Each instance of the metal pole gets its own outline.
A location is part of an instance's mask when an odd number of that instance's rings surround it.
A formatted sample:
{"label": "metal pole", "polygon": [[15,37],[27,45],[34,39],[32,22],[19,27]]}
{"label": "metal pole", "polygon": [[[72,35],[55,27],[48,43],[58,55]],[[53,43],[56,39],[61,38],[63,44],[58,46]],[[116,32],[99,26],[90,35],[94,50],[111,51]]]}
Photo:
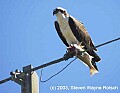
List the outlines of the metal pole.
{"label": "metal pole", "polygon": [[21,86],[21,93],[39,93],[39,83],[37,82],[39,82],[37,73],[35,71],[29,72],[32,68],[32,67],[33,66],[29,65],[25,67],[23,67],[23,73],[25,73],[24,77],[23,78],[23,84]]}
{"label": "metal pole", "polygon": [[[39,93],[39,81],[37,73],[35,71],[31,71],[32,68],[34,68],[30,65],[23,67],[23,71],[19,71],[18,69],[14,70],[16,71],[14,72],[9,73],[11,74],[11,78],[10,79],[15,82],[19,84],[20,86],[21,84],[21,93]],[[4,80],[4,83],[6,80],[8,79]]]}

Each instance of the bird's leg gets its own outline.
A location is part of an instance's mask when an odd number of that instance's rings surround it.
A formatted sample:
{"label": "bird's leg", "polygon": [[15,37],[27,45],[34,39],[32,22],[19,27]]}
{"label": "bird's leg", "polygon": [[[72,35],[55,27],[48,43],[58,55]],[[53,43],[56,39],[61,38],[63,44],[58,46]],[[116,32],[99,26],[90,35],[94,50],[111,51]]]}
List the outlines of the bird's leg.
{"label": "bird's leg", "polygon": [[72,44],[68,47],[67,48],[67,52],[65,56],[66,59],[72,58],[74,56],[78,57],[79,56],[83,56],[84,55],[83,51],[84,52],[81,48],[80,50],[80,46],[79,48],[77,44]]}
{"label": "bird's leg", "polygon": [[67,50],[65,55],[64,56],[65,61],[69,59],[70,58],[74,57],[75,55],[75,50],[74,52],[75,48],[76,47],[70,46],[66,48],[68,49]]}
{"label": "bird's leg", "polygon": [[74,56],[78,56],[79,55],[83,56],[85,51],[82,49],[83,48],[76,44],[72,44],[67,48],[68,52],[73,52],[74,54]]}
{"label": "bird's leg", "polygon": [[71,54],[73,54],[73,56],[77,56],[79,50],[72,44],[68,47],[67,46],[67,51]]}
{"label": "bird's leg", "polygon": [[75,51],[75,47],[70,45],[71,46],[67,47],[68,52],[74,52]]}

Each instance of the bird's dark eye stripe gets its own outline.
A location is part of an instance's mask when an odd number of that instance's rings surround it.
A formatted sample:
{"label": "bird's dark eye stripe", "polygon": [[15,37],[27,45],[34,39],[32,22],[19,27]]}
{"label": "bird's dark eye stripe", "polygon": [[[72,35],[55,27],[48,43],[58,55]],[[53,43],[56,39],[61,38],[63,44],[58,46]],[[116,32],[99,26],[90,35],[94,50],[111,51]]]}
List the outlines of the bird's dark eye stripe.
{"label": "bird's dark eye stripe", "polygon": [[59,11],[62,13],[65,11],[61,10]]}

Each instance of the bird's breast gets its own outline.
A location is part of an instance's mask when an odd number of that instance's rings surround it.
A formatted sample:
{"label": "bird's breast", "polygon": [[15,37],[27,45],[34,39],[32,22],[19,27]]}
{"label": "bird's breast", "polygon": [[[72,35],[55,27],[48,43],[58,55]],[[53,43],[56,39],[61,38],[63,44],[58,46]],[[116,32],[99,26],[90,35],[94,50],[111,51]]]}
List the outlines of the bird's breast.
{"label": "bird's breast", "polygon": [[78,44],[78,41],[72,32],[68,22],[68,18],[65,18],[63,19],[59,21],[58,20],[60,27],[61,31],[66,40],[69,45],[74,44]]}

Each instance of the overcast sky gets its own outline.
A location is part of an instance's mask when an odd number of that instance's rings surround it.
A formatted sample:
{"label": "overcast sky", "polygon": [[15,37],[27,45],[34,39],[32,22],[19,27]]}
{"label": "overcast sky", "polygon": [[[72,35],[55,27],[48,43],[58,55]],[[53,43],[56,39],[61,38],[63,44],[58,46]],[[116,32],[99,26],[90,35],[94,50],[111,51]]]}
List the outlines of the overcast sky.
{"label": "overcast sky", "polygon": [[[26,66],[30,64],[35,67],[61,57],[66,53],[66,47],[59,38],[54,27],[54,22],[56,19],[56,17],[52,15],[53,9],[59,6],[64,8],[73,16],[77,19],[83,22],[91,37],[95,44],[96,45],[100,44],[109,40],[114,39],[120,36],[120,0],[76,0],[72,1],[68,0],[14,0],[0,0],[0,67],[0,80],[9,77],[9,73],[17,69],[22,70],[22,67]],[[115,86],[119,87],[119,90],[96,90],[96,93],[117,93],[120,91],[120,79],[119,75],[120,67],[119,62],[120,64],[120,41],[118,41],[108,45],[98,48],[98,54],[102,59],[100,63],[96,63],[99,69],[99,73],[90,78],[89,68],[84,65],[79,59],[75,61],[61,73],[49,81],[45,83],[40,83],[40,93],[79,93],[77,92],[86,93],[93,93],[93,90],[75,90],[51,91],[50,88],[52,86],[69,86],[67,87],[74,86],[85,86],[83,87],[90,86],[100,86],[98,87],[106,86],[110,86],[114,87]],[[43,80],[47,79],[52,75],[56,73],[69,63],[72,59],[55,65],[53,65],[43,69]],[[19,85],[12,81],[10,81],[1,85],[0,86],[0,93],[21,93],[21,89]],[[37,73],[40,78],[40,70],[38,70]]]}

